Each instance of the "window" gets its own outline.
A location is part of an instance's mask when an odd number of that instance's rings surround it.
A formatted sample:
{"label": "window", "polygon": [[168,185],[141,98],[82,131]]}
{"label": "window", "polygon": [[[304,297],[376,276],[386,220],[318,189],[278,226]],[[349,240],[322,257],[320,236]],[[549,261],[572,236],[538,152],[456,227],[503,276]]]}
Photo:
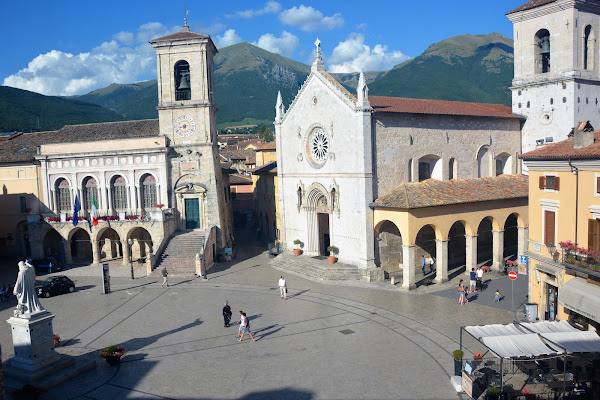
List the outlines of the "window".
{"label": "window", "polygon": [[413,178],[412,170],[413,166],[412,167],[413,161],[411,158],[408,163],[408,182],[412,182]]}
{"label": "window", "polygon": [[71,198],[70,187],[69,182],[65,179],[61,179],[57,182],[56,189],[58,196],[58,212],[66,212],[71,211]]}
{"label": "window", "polygon": [[483,146],[478,152],[477,156],[478,164],[478,177],[485,177],[492,176],[491,170],[492,164],[492,158],[490,150],[487,146]]}
{"label": "window", "polygon": [[428,180],[426,179],[431,179],[431,167],[429,163],[427,162],[419,162],[419,181]]}
{"label": "window", "polygon": [[556,213],[553,211],[548,211],[544,210],[544,245],[552,244],[556,244],[555,237],[555,219]]}
{"label": "window", "polygon": [[596,176],[596,192],[595,190],[596,195],[600,195],[600,176]]}
{"label": "window", "polygon": [[583,68],[587,70],[594,70],[593,60],[594,62],[594,44],[595,40],[591,25],[587,25],[584,30],[583,58]]}
{"label": "window", "polygon": [[157,197],[156,182],[155,177],[147,173],[142,179],[142,205],[144,209],[150,209],[154,207],[157,203]]}
{"label": "window", "polygon": [[588,219],[588,249],[598,251],[600,251],[600,220],[592,219]]}
{"label": "window", "polygon": [[449,179],[457,179],[457,162],[455,158],[451,158],[449,161]]}
{"label": "window", "polygon": [[558,191],[560,187],[560,178],[556,176],[540,176],[539,179],[539,188],[542,189],[553,190]]}
{"label": "window", "polygon": [[175,65],[174,70],[175,88],[176,86],[175,97],[175,101],[186,100],[191,100],[191,86],[190,69],[189,64],[185,61],[178,61]]}
{"label": "window", "polygon": [[113,209],[120,210],[124,210],[128,208],[128,204],[127,187],[125,179],[123,176],[117,176],[112,179],[111,183],[112,201]]}
{"label": "window", "polygon": [[27,208],[26,199],[26,197],[22,196],[20,197],[19,198],[19,212],[21,213],[25,213]]}
{"label": "window", "polygon": [[550,59],[551,61],[551,45],[550,34],[548,30],[542,29],[537,32],[535,36],[534,47],[535,45],[535,67],[536,73],[546,73],[550,72],[551,68]]}
{"label": "window", "polygon": [[84,181],[83,190],[83,195],[84,201],[83,208],[88,210],[91,212],[92,208],[92,204],[95,199],[96,206],[98,209],[98,196],[97,185],[96,181],[93,177],[89,177]]}
{"label": "window", "polygon": [[419,182],[427,179],[432,179],[443,180],[443,170],[442,161],[440,157],[435,155],[427,155],[419,159],[419,167],[418,174]]}

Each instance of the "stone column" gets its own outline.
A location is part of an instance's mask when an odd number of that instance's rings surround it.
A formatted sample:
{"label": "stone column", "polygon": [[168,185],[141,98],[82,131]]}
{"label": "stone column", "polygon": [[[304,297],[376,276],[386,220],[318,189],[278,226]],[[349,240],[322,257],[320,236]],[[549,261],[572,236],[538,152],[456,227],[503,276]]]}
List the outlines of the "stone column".
{"label": "stone column", "polygon": [[526,227],[518,227],[518,255],[524,255],[528,248],[528,228]]}
{"label": "stone column", "polygon": [[140,212],[140,214],[143,207],[143,202],[140,185],[136,185],[135,188],[135,195],[137,208]]}
{"label": "stone column", "polygon": [[109,185],[107,190],[107,194],[108,206],[109,215],[112,215],[114,208],[113,202],[112,189],[110,185]]}
{"label": "stone column", "polygon": [[58,207],[57,194],[55,188],[51,189],[50,206],[51,210],[55,213],[59,212],[58,211]]}
{"label": "stone column", "polygon": [[307,243],[307,253],[318,253],[319,249],[318,240],[319,240],[318,235],[318,222],[315,213],[307,209],[307,230],[308,234]]}
{"label": "stone column", "polygon": [[130,261],[129,248],[128,243],[126,239],[121,240],[121,241],[123,252],[123,260],[122,264],[125,265],[129,265]]}
{"label": "stone column", "polygon": [[436,254],[437,258],[435,261],[436,274],[435,283],[443,283],[448,281],[448,240],[436,240]]}
{"label": "stone column", "polygon": [[496,231],[492,231],[493,237],[493,256],[492,269],[498,271],[502,269],[504,262],[504,231]]}
{"label": "stone column", "polygon": [[70,241],[67,240],[63,238],[62,240],[64,253],[65,257],[65,263],[68,265],[72,264],[72,257],[71,250]]}
{"label": "stone column", "polygon": [[416,246],[407,246],[403,245],[403,280],[402,287],[406,289],[412,289],[416,288],[415,270],[416,254]]}
{"label": "stone column", "polygon": [[466,274],[470,273],[472,268],[476,269],[477,265],[477,235],[469,236],[471,235],[465,235],[466,241]]}
{"label": "stone column", "polygon": [[93,259],[93,264],[100,264],[100,253],[99,242],[96,240],[91,240],[92,249]]}

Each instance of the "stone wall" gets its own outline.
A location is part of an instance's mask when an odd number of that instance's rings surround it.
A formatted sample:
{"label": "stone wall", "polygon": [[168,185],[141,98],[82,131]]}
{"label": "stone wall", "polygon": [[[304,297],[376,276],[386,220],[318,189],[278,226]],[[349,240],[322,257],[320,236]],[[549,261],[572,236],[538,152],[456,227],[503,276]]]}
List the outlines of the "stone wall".
{"label": "stone wall", "polygon": [[208,235],[206,238],[202,260],[204,269],[205,271],[209,271],[214,265],[216,260],[218,248],[217,245],[217,232],[218,230],[216,226],[213,226],[209,231]]}

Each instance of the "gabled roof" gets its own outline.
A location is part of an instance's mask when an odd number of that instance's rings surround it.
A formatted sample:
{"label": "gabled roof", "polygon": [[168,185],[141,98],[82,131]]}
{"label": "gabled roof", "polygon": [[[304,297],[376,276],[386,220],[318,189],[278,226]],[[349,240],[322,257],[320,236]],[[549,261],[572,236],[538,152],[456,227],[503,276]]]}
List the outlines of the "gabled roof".
{"label": "gabled roof", "polygon": [[236,173],[230,175],[229,178],[230,185],[251,185],[253,180],[249,177],[241,174]]}
{"label": "gabled roof", "polygon": [[545,5],[553,2],[556,0],[531,0],[526,3],[510,11],[505,15],[507,15],[521,11],[523,11],[531,9]]}
{"label": "gabled roof", "polygon": [[72,125],[68,125],[56,131],[29,133],[21,134],[0,142],[0,163],[32,162],[37,154],[37,146],[47,144],[84,142],[159,136],[159,128],[158,119],[145,120]]}
{"label": "gabled roof", "polygon": [[513,114],[510,107],[499,104],[491,104],[436,100],[407,98],[378,96],[369,96],[370,103],[375,113],[394,113],[417,114],[444,115],[450,115],[473,116],[518,119],[523,119],[523,117]]}
{"label": "gabled roof", "polygon": [[277,161],[273,161],[273,162],[266,164],[263,166],[254,170],[252,173],[253,175],[270,174],[277,174]]}
{"label": "gabled roof", "polygon": [[596,159],[600,158],[600,130],[596,130],[594,133],[594,143],[586,147],[575,149],[573,146],[574,138],[570,138],[556,143],[545,145],[544,146],[526,153],[521,156],[522,159],[526,161],[541,160],[555,160],[578,159]]}
{"label": "gabled roof", "polygon": [[276,142],[274,141],[270,142],[268,142],[261,144],[257,145],[255,151],[271,151],[276,150]]}
{"label": "gabled roof", "polygon": [[524,198],[528,198],[528,177],[523,175],[499,175],[501,176],[471,179],[442,181],[431,179],[416,183],[404,183],[389,193],[376,199],[371,206],[377,208],[411,209],[488,201]]}
{"label": "gabled roof", "polygon": [[187,24],[183,26],[181,31],[168,35],[151,40],[150,43],[153,43],[161,41],[166,41],[183,40],[195,38],[210,38],[210,36],[205,34],[201,34],[189,31]]}

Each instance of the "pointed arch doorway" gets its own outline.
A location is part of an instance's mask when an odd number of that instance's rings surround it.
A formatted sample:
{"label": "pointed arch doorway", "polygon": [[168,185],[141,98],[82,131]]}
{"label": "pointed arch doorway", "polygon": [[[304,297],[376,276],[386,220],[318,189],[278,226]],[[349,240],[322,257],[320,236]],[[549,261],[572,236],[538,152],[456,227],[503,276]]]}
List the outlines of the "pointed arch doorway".
{"label": "pointed arch doorway", "polygon": [[307,251],[313,254],[325,256],[329,254],[327,249],[331,244],[331,229],[330,220],[331,208],[328,194],[322,185],[314,184],[309,191],[305,207],[307,214],[308,240]]}

